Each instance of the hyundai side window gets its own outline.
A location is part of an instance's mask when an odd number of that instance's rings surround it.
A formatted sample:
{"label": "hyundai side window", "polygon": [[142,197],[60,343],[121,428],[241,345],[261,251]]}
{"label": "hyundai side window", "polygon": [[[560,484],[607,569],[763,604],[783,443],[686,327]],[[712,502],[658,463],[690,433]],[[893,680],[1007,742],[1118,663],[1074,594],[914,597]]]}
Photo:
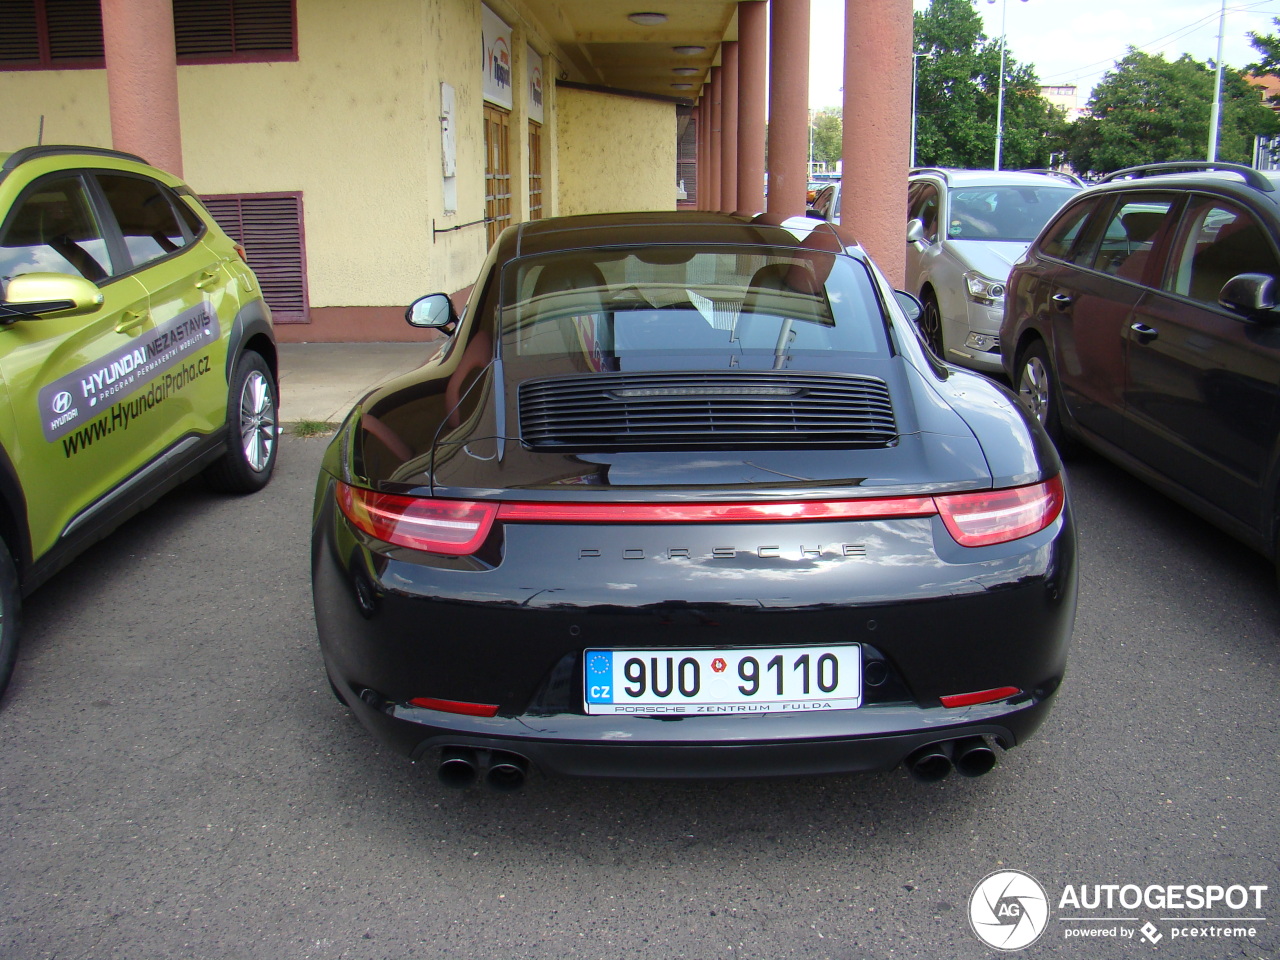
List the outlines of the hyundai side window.
{"label": "hyundai side window", "polygon": [[9,278],[32,272],[52,272],[79,276],[96,283],[106,280],[112,272],[107,245],[90,203],[83,180],[79,176],[63,177],[38,182],[16,206],[4,228],[0,246],[0,277]]}
{"label": "hyundai side window", "polygon": [[1074,205],[1052,226],[1041,243],[1039,251],[1045,257],[1060,260],[1070,260],[1073,247],[1081,235],[1084,225],[1097,205],[1094,201],[1088,201]]}
{"label": "hyundai side window", "polygon": [[1216,307],[1222,286],[1233,277],[1243,273],[1258,273],[1280,278],[1280,263],[1266,231],[1252,214],[1240,207],[1217,198],[1195,196],[1183,221],[1181,233],[1164,289]]}
{"label": "hyundai side window", "polygon": [[189,243],[191,236],[179,222],[170,199],[169,191],[157,182],[139,177],[99,173],[97,178],[118,223],[134,268],[138,267],[176,252]]}
{"label": "hyundai side window", "polygon": [[1094,269],[1121,278],[1136,281],[1141,280],[1146,268],[1146,264],[1158,235],[1169,217],[1174,201],[1173,197],[1147,194],[1122,197],[1115,207],[1108,221],[1092,263]]}

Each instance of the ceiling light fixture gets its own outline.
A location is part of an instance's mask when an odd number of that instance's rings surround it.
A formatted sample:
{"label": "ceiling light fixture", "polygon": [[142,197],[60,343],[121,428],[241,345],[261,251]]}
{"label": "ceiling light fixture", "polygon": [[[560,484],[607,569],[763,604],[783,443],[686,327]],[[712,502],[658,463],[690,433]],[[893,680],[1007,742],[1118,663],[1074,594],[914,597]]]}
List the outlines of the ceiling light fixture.
{"label": "ceiling light fixture", "polygon": [[705,52],[706,46],[685,45],[687,46],[678,46],[671,48],[675,53],[683,55],[695,55]]}
{"label": "ceiling light fixture", "polygon": [[668,18],[667,14],[656,12],[636,12],[628,15],[628,19],[637,25],[650,26],[658,25],[667,22]]}
{"label": "ceiling light fixture", "polygon": [[693,75],[699,73],[699,68],[693,67],[678,67],[673,68],[672,72],[678,75],[685,76]]}
{"label": "ceiling light fixture", "polygon": [[682,90],[689,90],[693,89],[694,85],[690,83],[672,83],[671,86],[673,89]]}

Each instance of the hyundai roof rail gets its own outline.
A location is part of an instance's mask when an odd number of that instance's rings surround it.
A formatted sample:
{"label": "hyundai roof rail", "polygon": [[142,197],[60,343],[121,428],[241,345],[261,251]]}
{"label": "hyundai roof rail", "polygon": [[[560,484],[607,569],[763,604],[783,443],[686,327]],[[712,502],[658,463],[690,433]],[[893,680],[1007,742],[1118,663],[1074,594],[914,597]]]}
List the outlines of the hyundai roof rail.
{"label": "hyundai roof rail", "polygon": [[1018,172],[1044,175],[1057,177],[1068,181],[1078,186],[1083,187],[1084,183],[1079,177],[1071,173],[1065,171],[1048,168],[1021,168]]}
{"label": "hyundai roof rail", "polygon": [[62,155],[86,155],[107,157],[147,164],[146,160],[136,155],[107,148],[79,145],[59,145],[51,144],[23,147],[12,153],[0,167],[0,179],[21,164],[40,157]]}
{"label": "hyundai roof rail", "polygon": [[1262,192],[1275,192],[1275,186],[1270,179],[1254,168],[1237,163],[1209,161],[1173,161],[1140,165],[1119,170],[1105,176],[1098,182],[1107,183],[1123,179],[1140,179],[1146,176],[1172,173],[1176,172],[1213,171],[1233,172],[1240,175],[1248,185]]}

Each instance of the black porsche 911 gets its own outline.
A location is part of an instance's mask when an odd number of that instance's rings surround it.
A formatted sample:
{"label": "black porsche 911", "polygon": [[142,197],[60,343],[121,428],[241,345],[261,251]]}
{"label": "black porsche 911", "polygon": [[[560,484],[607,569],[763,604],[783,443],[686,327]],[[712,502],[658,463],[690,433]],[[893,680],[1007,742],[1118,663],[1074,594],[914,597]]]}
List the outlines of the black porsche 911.
{"label": "black porsche 911", "polygon": [[410,306],[409,323],[445,331],[447,344],[428,364],[369,393],[353,410],[328,449],[318,481],[313,530],[313,594],[323,658],[335,692],[378,738],[412,758],[436,763],[445,784],[517,788],[528,773],[620,777],[736,777],[888,770],[902,762],[919,779],[984,772],[1042,723],[1063,677],[1077,594],[1075,535],[1060,463],[1043,430],[1009,392],[978,375],[943,366],[924,346],[912,322],[913,300],[895,293],[843,228],[809,219],[691,213],[647,213],[538,220],[507,229],[491,250],[462,318],[441,293]]}

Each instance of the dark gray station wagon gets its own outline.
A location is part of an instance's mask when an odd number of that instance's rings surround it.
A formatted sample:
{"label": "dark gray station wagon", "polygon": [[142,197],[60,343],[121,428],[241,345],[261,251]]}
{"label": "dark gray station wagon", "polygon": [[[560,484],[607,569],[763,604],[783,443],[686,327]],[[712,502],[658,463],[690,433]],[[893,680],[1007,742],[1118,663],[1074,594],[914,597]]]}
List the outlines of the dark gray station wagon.
{"label": "dark gray station wagon", "polygon": [[1050,222],[1011,272],[1001,333],[1004,368],[1023,400],[1061,447],[1080,440],[1274,560],[1280,516],[1280,198],[1275,177],[1232,164],[1176,163],[1120,170],[1099,186],[1081,192]]}

